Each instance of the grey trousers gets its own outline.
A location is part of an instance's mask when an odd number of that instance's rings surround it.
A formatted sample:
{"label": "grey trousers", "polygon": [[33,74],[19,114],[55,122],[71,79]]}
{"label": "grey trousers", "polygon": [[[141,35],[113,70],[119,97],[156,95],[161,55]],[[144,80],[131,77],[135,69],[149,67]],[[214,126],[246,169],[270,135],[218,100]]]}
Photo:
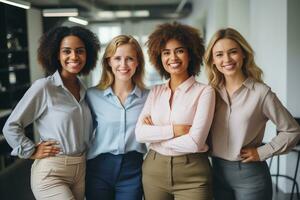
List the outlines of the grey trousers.
{"label": "grey trousers", "polygon": [[212,158],[213,166],[213,186],[214,196],[215,200],[272,200],[272,182],[270,173],[266,161],[260,162],[243,163],[239,161],[229,161],[214,157]]}

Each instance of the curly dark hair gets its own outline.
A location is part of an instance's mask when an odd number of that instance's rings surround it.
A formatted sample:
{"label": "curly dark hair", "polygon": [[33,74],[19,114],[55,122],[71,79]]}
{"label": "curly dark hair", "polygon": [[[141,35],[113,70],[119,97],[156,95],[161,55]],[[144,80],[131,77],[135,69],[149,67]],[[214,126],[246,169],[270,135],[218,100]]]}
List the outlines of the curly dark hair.
{"label": "curly dark hair", "polygon": [[87,54],[86,63],[85,67],[81,70],[79,74],[86,75],[95,67],[98,59],[98,53],[100,50],[100,42],[98,38],[94,33],[87,29],[82,27],[76,26],[70,27],[60,26],[62,27],[57,27],[50,30],[43,35],[40,39],[40,45],[37,52],[38,54],[38,61],[46,71],[47,73],[52,74],[57,70],[61,71],[61,65],[58,59],[59,51],[60,53],[60,45],[62,40],[67,36],[76,36],[82,40],[85,45],[86,50]]}
{"label": "curly dark hair", "polygon": [[164,69],[161,59],[162,50],[170,39],[174,39],[178,41],[184,45],[188,49],[188,53],[190,58],[188,69],[188,73],[191,77],[191,75],[196,75],[200,73],[200,67],[203,63],[203,57],[205,49],[203,38],[200,37],[200,33],[197,29],[190,26],[181,24],[177,22],[171,23],[165,23],[158,26],[154,32],[150,35],[148,40],[146,44],[148,47],[148,53],[150,61],[155,67],[159,72],[160,75],[165,78],[170,78],[170,74]]}

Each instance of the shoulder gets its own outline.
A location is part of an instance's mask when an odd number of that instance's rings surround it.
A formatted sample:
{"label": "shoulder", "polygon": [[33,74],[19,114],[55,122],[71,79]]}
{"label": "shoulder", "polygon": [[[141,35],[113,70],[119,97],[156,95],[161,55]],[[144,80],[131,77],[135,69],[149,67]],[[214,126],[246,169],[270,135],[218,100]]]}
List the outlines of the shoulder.
{"label": "shoulder", "polygon": [[196,81],[193,85],[192,87],[197,90],[199,90],[203,93],[215,93],[215,89],[210,85],[209,85]]}
{"label": "shoulder", "polygon": [[256,93],[258,95],[262,97],[265,97],[270,91],[271,93],[271,89],[267,84],[255,81],[254,80],[253,85],[252,91]]}
{"label": "shoulder", "polygon": [[91,87],[87,89],[87,97],[90,98],[96,96],[103,96],[104,90],[99,89],[97,86],[93,86],[95,87]]}
{"label": "shoulder", "polygon": [[39,91],[43,91],[48,89],[54,85],[54,84],[52,80],[51,76],[49,76],[47,77],[35,80],[32,84],[30,88],[30,89],[38,92]]}

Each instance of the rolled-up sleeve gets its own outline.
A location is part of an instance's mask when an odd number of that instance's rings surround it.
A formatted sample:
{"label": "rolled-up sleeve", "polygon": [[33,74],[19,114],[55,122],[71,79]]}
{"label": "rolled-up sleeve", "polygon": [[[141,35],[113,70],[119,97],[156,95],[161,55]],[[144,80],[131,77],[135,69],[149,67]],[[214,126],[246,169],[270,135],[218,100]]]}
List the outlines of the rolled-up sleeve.
{"label": "rolled-up sleeve", "polygon": [[297,144],[300,138],[300,128],[298,124],[293,117],[288,111],[281,103],[275,94],[271,91],[269,91],[265,99],[263,106],[263,111],[266,116],[276,125],[277,132],[278,132],[277,136],[273,138],[270,142],[258,148],[258,153],[261,160],[265,160],[273,155],[276,155],[288,152]]}
{"label": "rolled-up sleeve", "polygon": [[46,99],[44,89],[44,83],[40,80],[34,83],[25,94],[19,102],[9,117],[3,128],[3,133],[8,143],[13,149],[11,155],[17,156],[21,158],[28,158],[34,153],[35,149],[35,145],[33,141],[26,137],[25,132],[25,128],[40,116],[45,108],[46,104],[45,101]]}

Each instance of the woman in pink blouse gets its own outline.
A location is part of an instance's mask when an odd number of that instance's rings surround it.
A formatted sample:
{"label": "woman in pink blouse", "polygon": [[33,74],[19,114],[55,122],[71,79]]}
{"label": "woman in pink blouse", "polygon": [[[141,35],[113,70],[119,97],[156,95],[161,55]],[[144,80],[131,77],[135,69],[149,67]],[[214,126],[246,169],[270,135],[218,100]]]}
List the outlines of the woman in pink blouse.
{"label": "woman in pink blouse", "polygon": [[[273,155],[285,153],[295,146],[299,139],[300,133],[300,129],[297,123],[271,90],[262,80],[262,71],[255,63],[253,50],[246,40],[235,29],[227,28],[216,32],[208,45],[205,57],[206,68],[208,73],[208,79],[210,83],[217,91],[217,98],[215,115],[211,130],[212,153],[214,186],[214,198],[217,200],[229,199],[234,200],[272,200],[272,185],[270,173],[265,160]],[[275,124],[279,134],[268,143],[262,145],[266,123],[269,119]]]}
{"label": "woman in pink blouse", "polygon": [[212,120],[214,111],[215,99],[215,93],[212,87],[196,82],[194,75],[199,74],[204,52],[203,40],[199,35],[198,30],[189,26],[180,24],[175,22],[171,24],[167,23],[161,25],[150,35],[147,43],[150,60],[159,72],[162,77],[169,80],[164,84],[155,86],[150,93],[137,123],[136,132],[137,141],[149,144],[149,151],[143,165],[143,184],[145,195],[145,199],[150,200],[165,199],[163,200],[182,199],[196,199],[205,200],[212,199],[211,170],[207,154],[208,148],[206,141]]}

